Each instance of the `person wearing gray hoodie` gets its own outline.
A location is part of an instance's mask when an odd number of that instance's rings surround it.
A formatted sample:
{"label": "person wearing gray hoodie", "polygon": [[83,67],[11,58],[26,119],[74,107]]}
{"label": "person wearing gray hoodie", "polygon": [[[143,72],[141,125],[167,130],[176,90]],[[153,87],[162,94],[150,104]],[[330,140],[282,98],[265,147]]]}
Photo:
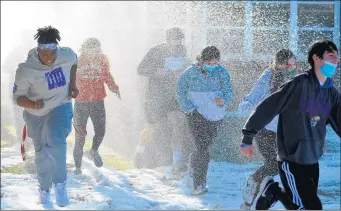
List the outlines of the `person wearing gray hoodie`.
{"label": "person wearing gray hoodie", "polygon": [[34,37],[38,43],[38,47],[33,48],[28,54],[27,58],[24,62],[20,63],[16,71],[15,80],[13,90],[13,103],[24,108],[23,116],[25,121],[28,135],[33,141],[35,152],[35,162],[39,185],[40,203],[44,204],[49,203],[50,193],[50,187],[55,183],[55,189],[56,201],[58,206],[66,206],[69,202],[66,186],[67,175],[66,168],[66,139],[71,130],[73,113],[71,99],[76,97],[79,92],[76,85],[77,56],[72,49],[65,47],[59,47],[57,42],[61,40],[59,31],[55,28],[51,26],[38,28],[37,33]]}

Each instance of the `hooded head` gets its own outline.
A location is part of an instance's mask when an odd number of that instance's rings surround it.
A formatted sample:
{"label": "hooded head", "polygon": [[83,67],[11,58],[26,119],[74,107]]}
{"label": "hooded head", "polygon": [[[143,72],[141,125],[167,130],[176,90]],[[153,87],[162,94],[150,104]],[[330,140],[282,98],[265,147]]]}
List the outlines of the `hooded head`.
{"label": "hooded head", "polygon": [[213,71],[218,67],[218,63],[220,59],[220,51],[214,46],[209,46],[205,48],[204,48],[201,53],[200,60],[202,64],[203,69],[209,73]]}
{"label": "hooded head", "polygon": [[291,50],[287,49],[280,49],[280,50],[276,52],[274,63],[274,65],[273,65],[276,70],[281,72],[285,78],[286,80],[291,79],[297,75],[296,64],[296,58],[294,54]]}
{"label": "hooded head", "polygon": [[170,45],[172,46],[181,45],[183,40],[185,36],[183,32],[180,28],[176,27],[175,27],[168,29],[166,32],[166,42]]}
{"label": "hooded head", "polygon": [[80,50],[82,54],[83,53],[88,53],[93,54],[100,53],[102,52],[101,47],[101,42],[96,38],[87,38],[83,43]]}

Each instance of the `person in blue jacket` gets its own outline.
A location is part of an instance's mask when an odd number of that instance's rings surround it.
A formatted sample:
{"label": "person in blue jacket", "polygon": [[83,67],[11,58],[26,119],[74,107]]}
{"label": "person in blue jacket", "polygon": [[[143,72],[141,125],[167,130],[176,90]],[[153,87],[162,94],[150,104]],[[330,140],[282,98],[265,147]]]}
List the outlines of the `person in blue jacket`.
{"label": "person in blue jacket", "polygon": [[[239,106],[238,110],[242,112],[251,112],[256,106],[259,103],[267,97],[279,89],[280,85],[284,84],[284,82],[292,78],[297,74],[296,67],[296,61],[295,56],[291,50],[287,49],[280,49],[276,54],[273,64],[267,68],[255,83],[250,93],[244,97],[243,101]],[[243,207],[251,208],[252,205],[263,179],[267,176],[274,176],[278,174],[278,171],[276,157],[276,136],[278,117],[277,115],[272,121],[261,130],[256,138],[257,147],[264,160],[264,164],[255,171],[255,173],[249,176],[246,181],[243,190],[242,195],[244,203]]]}
{"label": "person in blue jacket", "polygon": [[209,160],[209,148],[217,135],[217,128],[224,118],[226,114],[228,103],[232,101],[233,91],[230,80],[230,76],[228,72],[223,66],[219,64],[220,56],[220,51],[214,46],[209,46],[202,50],[200,60],[185,70],[179,78],[178,81],[176,93],[176,97],[181,109],[187,116],[187,120],[190,127],[190,130],[194,138],[195,148],[192,156],[190,165],[193,170],[193,178],[194,190],[193,195],[200,195],[205,193],[208,191],[206,182]]}

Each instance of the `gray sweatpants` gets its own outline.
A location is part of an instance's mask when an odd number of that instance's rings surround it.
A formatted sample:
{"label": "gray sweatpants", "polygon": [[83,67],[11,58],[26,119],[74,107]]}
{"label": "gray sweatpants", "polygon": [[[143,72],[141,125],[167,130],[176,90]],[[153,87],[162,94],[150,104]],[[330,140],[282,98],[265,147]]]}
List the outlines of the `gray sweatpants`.
{"label": "gray sweatpants", "polygon": [[75,144],[73,154],[74,159],[76,168],[80,168],[81,166],[83,154],[83,149],[85,142],[85,138],[87,134],[86,128],[87,126],[87,122],[90,116],[93,123],[95,135],[94,134],[92,145],[92,149],[98,150],[103,140],[105,134],[106,126],[106,113],[104,104],[104,100],[94,102],[75,102],[74,115],[75,141]]}
{"label": "gray sweatpants", "polygon": [[41,190],[49,190],[53,182],[54,183],[61,183],[65,182],[67,178],[66,165],[66,154],[67,146],[66,139],[72,129],[71,125],[72,125],[71,121],[73,116],[72,103],[67,103],[59,106],[53,109],[47,114],[43,116],[36,116],[24,111],[24,119],[26,123],[28,135],[33,141],[35,152],[35,164],[37,171],[39,185]]}

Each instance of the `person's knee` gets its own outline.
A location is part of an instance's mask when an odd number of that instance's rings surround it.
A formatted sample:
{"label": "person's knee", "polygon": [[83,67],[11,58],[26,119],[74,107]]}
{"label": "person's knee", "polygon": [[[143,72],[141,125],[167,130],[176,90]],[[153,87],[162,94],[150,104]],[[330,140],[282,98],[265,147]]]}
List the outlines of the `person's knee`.
{"label": "person's knee", "polygon": [[77,137],[81,138],[86,137],[87,134],[86,125],[74,125],[75,132],[76,136]]}

